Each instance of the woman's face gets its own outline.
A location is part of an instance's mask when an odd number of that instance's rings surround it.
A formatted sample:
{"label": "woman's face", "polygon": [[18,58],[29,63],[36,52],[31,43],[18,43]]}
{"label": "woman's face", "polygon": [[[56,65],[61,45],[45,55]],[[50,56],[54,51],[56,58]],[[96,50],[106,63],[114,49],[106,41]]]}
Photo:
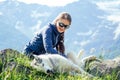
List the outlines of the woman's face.
{"label": "woman's face", "polygon": [[70,22],[69,21],[65,19],[60,19],[62,20],[58,20],[56,25],[58,32],[62,33],[66,31],[65,30],[69,28]]}

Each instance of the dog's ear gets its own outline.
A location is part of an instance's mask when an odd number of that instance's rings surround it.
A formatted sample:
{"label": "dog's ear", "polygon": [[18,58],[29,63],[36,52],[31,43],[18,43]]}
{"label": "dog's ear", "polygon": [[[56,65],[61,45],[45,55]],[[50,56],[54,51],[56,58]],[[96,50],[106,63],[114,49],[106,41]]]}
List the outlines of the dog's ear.
{"label": "dog's ear", "polygon": [[38,58],[38,56],[36,55],[32,55],[35,57],[33,58],[37,60]]}

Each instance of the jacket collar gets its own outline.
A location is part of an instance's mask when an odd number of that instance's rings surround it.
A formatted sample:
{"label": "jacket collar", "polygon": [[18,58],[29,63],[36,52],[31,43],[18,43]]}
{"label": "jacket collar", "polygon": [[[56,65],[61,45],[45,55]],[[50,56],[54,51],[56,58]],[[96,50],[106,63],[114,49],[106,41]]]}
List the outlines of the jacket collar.
{"label": "jacket collar", "polygon": [[49,23],[49,24],[52,28],[53,30],[56,34],[60,34],[60,32],[58,32],[57,27],[53,24]]}

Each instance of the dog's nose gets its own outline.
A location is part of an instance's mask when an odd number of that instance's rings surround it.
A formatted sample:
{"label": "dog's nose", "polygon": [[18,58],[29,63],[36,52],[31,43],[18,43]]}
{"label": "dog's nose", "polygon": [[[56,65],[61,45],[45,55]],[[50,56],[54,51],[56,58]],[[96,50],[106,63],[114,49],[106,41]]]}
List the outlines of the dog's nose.
{"label": "dog's nose", "polygon": [[49,74],[53,74],[54,72],[53,71],[48,69],[47,72]]}

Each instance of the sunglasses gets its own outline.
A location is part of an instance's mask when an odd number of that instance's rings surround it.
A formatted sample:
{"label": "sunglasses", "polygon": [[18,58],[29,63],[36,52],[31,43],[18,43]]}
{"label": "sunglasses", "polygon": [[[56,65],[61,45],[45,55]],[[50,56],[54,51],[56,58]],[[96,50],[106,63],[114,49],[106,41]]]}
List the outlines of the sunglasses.
{"label": "sunglasses", "polygon": [[71,26],[67,25],[63,24],[65,23],[60,22],[58,23],[60,27],[65,27],[63,28],[67,29]]}

